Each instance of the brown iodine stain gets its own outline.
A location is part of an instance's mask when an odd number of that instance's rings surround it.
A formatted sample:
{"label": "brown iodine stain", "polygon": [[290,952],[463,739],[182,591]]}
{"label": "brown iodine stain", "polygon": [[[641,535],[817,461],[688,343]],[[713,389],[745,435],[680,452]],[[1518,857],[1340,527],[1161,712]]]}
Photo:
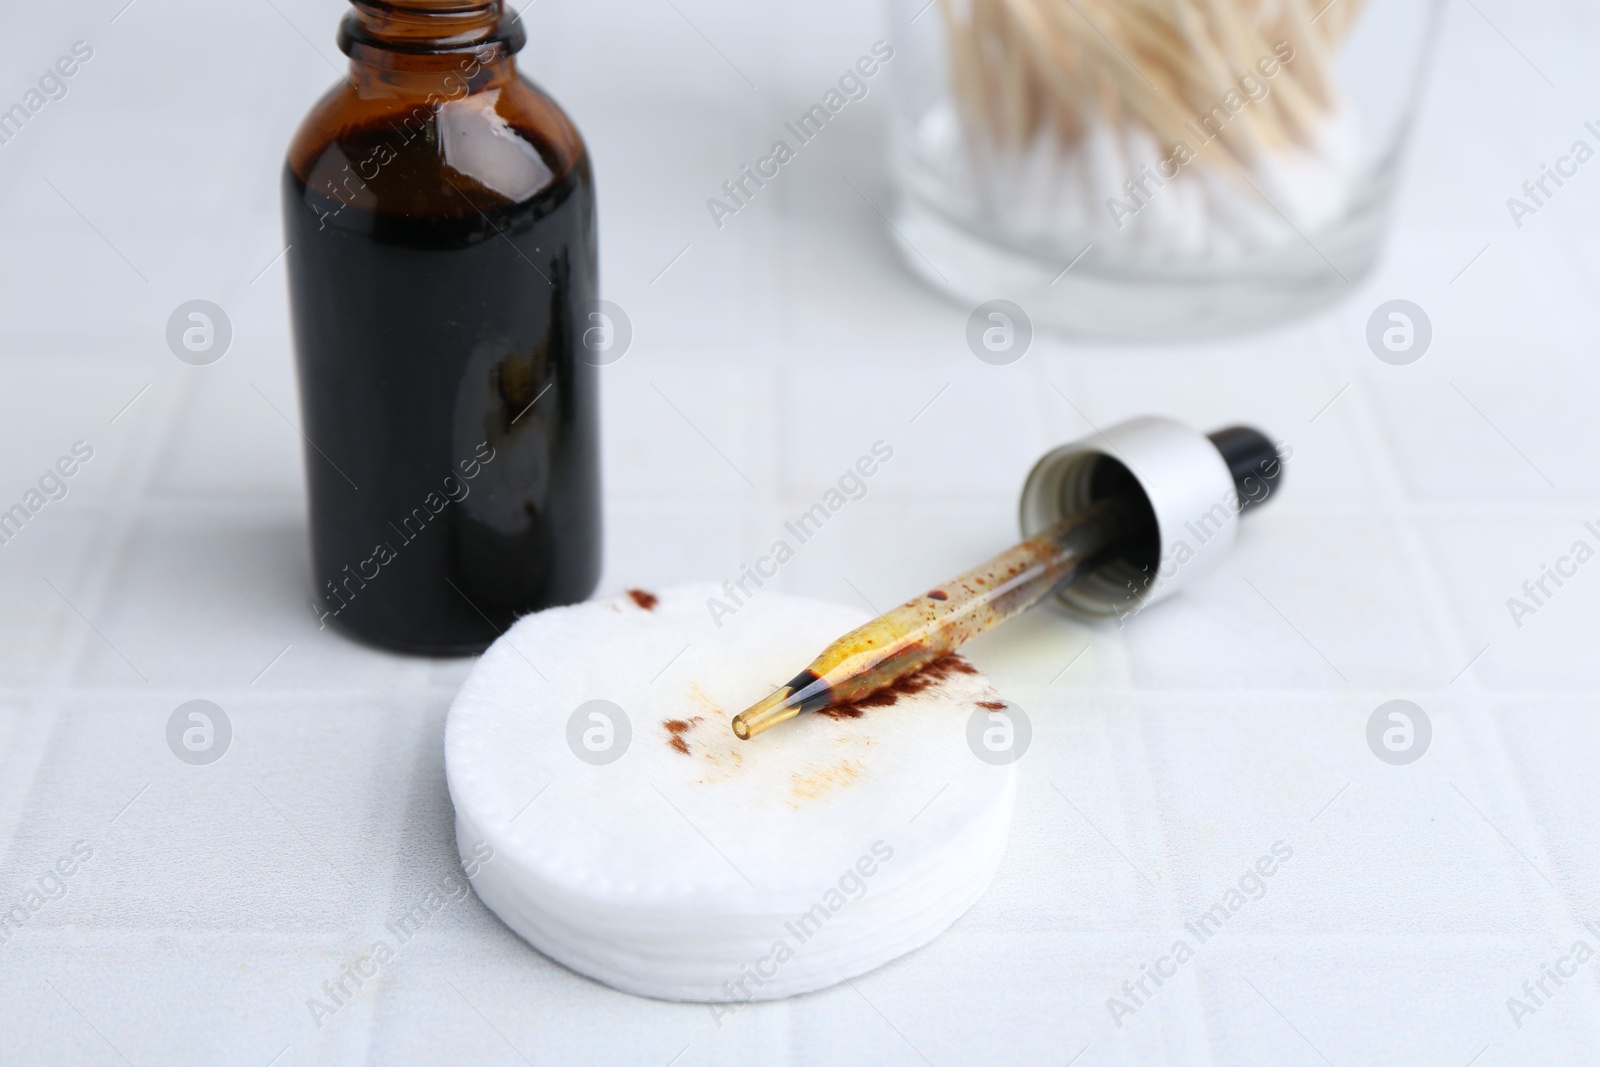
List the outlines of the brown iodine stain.
{"label": "brown iodine stain", "polygon": [[1003,702],[987,701],[980,701],[976,705],[981,708],[993,711],[1005,710],[1006,706]]}
{"label": "brown iodine stain", "polygon": [[892,683],[888,686],[852,704],[836,706],[820,710],[819,714],[835,719],[860,718],[865,708],[894,706],[900,697],[914,695],[939,685],[955,674],[978,674],[977,669],[958,654],[950,654]]}
{"label": "brown iodine stain", "polygon": [[[860,766],[856,761],[847,759],[830,765],[811,765],[804,770],[791,773],[791,794],[802,800],[814,800],[831,791],[849,787],[860,778]],[[791,806],[797,806],[791,801]]]}
{"label": "brown iodine stain", "polygon": [[702,717],[697,716],[688,720],[665,720],[662,725],[671,736],[668,742],[669,746],[683,754],[690,755],[690,750],[683,735],[691,730],[702,721]]}
{"label": "brown iodine stain", "polygon": [[721,718],[726,718],[728,713],[705,693],[699,685],[691,682],[688,687],[687,692],[688,697],[695,705],[708,713],[713,714]]}
{"label": "brown iodine stain", "polygon": [[629,589],[625,592],[639,608],[648,611],[653,610],[660,600],[657,596],[649,592],[639,589]]}

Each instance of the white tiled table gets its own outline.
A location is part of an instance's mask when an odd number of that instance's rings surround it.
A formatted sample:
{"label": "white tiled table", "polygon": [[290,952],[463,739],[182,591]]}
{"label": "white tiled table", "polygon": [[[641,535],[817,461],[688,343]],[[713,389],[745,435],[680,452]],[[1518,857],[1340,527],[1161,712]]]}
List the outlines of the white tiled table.
{"label": "white tiled table", "polygon": [[[8,103],[77,39],[96,56],[0,156],[0,506],[7,506],[79,439],[95,456],[0,555],[0,906],[12,903],[80,840],[93,853],[0,952],[0,1062],[33,1064],[674,1063],[1484,1064],[1593,1062],[1600,1057],[1600,1001],[1592,962],[1517,1027],[1505,1004],[1600,919],[1599,563],[1587,566],[1518,629],[1504,603],[1600,516],[1594,337],[1600,164],[1592,164],[1519,232],[1503,202],[1600,116],[1592,7],[1479,0],[1452,6],[1385,266],[1334,312],[1267,336],[1197,347],[1103,348],[1043,337],[1018,365],[985,367],[963,347],[964,312],[913,283],[851,183],[881,199],[882,92],[853,109],[720,233],[703,200],[881,32],[876,5],[540,0],[523,60],[584,127],[601,181],[605,293],[631,313],[636,342],[605,377],[606,591],[732,576],[877,437],[893,442],[897,458],[782,574],[790,592],[888,604],[1008,543],[1020,479],[1035,455],[1090,428],[1122,417],[1162,411],[1203,427],[1255,421],[1295,447],[1285,491],[1221,571],[1125,630],[1089,628],[1041,611],[971,652],[1035,721],[1011,847],[992,891],[938,942],[849,986],[745,1011],[719,1030],[705,1008],[633,999],[576,977],[531,951],[472,898],[448,906],[358,998],[317,1029],[304,1001],[457,863],[441,759],[442,716],[471,663],[387,657],[316,629],[309,612],[300,460],[277,219],[277,173],[291,128],[334,75],[337,0],[97,0],[0,15],[0,103]],[[1278,839],[1294,854],[1256,900],[1118,1030],[1105,1003]],[[1422,304],[1437,330],[1432,352],[1409,368],[1379,364],[1361,340],[1371,308],[1398,295]],[[226,307],[237,337],[222,363],[189,368],[167,353],[162,327],[175,305],[198,296]],[[211,768],[180,764],[163,739],[171,709],[195,697],[222,704],[236,729],[229,755]],[[1366,749],[1367,715],[1397,696],[1426,707],[1436,734],[1421,762],[1391,768]]]}

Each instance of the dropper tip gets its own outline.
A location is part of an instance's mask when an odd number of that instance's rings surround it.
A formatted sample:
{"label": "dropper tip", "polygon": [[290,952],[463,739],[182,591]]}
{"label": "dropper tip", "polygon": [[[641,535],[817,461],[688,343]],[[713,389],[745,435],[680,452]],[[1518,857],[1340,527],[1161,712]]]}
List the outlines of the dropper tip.
{"label": "dropper tip", "polygon": [[734,717],[731,723],[733,731],[740,740],[749,740],[768,729],[799,714],[800,708],[797,703],[789,703],[793,689],[784,685]]}

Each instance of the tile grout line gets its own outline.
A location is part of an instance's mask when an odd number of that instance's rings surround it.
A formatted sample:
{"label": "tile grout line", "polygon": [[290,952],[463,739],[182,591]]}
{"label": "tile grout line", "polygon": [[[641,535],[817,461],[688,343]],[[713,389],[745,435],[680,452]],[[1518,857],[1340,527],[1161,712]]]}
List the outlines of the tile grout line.
{"label": "tile grout line", "polygon": [[[1474,785],[1480,787],[1479,802],[1492,808],[1501,799],[1500,820],[1511,824],[1522,846],[1537,841],[1551,875],[1559,875],[1531,800],[1505,744],[1477,744],[1484,738],[1500,738],[1502,728],[1493,708],[1504,697],[1484,686],[1470,669],[1425,691],[1442,695],[1459,687],[1456,720],[1461,727],[1462,751]],[[1358,375],[1356,396],[1363,419],[1363,436],[1371,435],[1381,441],[1383,490],[1393,506],[1392,523],[1418,582],[1415,603],[1423,610],[1430,629],[1439,636],[1439,654],[1454,651],[1462,665],[1492,651],[1485,653],[1468,637],[1456,615],[1444,575],[1434,563],[1423,518],[1405,506],[1404,480],[1395,458],[1395,444],[1375,410],[1362,379]],[[1557,885],[1535,889],[1536,898],[1546,903],[1546,928],[1551,932],[1570,924],[1582,904]]]}
{"label": "tile grout line", "polygon": [[[89,539],[91,550],[71,575],[56,575],[54,580],[73,592],[73,602],[92,619],[101,613],[140,511],[137,504],[146,492],[190,393],[186,383],[176,396],[158,407],[158,424],[149,434],[136,437],[118,486],[121,491],[109,502]],[[38,739],[46,750],[70,702],[80,691],[71,681],[93,643],[99,641],[93,629],[75,618],[48,669],[42,674],[40,682],[26,690],[47,720]],[[13,824],[5,828],[4,848],[8,853],[15,844],[16,826],[30,808],[38,774],[44,767],[43,759],[36,759],[28,769],[28,782],[18,791],[19,803]],[[131,686],[117,686],[113,691],[126,694]],[[93,546],[104,546],[105,551],[93,551]]]}

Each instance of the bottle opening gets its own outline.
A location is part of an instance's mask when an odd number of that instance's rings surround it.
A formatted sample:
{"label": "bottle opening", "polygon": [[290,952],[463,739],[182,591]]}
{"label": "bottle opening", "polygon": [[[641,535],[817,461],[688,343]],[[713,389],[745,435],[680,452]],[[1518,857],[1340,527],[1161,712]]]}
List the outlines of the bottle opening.
{"label": "bottle opening", "polygon": [[478,49],[490,44],[501,44],[509,54],[518,51],[526,40],[519,15],[506,18],[504,0],[352,0],[352,11],[348,12],[340,26],[339,45],[346,55],[357,56],[354,50],[363,47],[392,52],[420,54],[444,54]]}

